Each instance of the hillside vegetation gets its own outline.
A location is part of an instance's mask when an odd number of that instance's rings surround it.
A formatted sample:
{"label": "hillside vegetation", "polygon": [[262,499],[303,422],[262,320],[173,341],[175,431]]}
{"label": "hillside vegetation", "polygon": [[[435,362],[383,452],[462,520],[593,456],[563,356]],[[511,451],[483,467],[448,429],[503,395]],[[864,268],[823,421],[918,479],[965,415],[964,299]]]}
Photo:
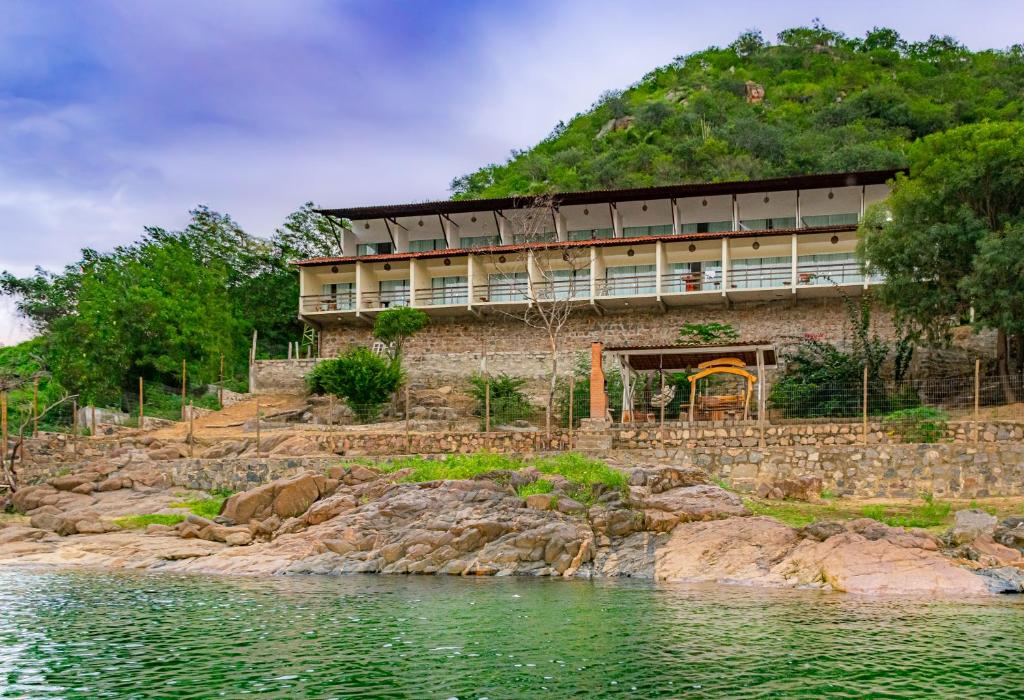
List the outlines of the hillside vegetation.
{"label": "hillside vegetation", "polygon": [[862,38],[850,38],[817,24],[783,31],[772,44],[756,32],[747,32],[726,48],[714,47],[682,57],[649,73],[627,90],[606,92],[588,111],[557,125],[549,136],[530,150],[514,152],[506,163],[489,165],[451,182],[455,199],[593,189],[649,186],[682,182],[739,180],[808,173],[905,167],[909,144],[924,135],[983,120],[1013,121],[1021,118],[1024,105],[1024,49],[1018,45],[1004,51],[971,51],[947,36],[909,44],[891,29],[876,29]]}

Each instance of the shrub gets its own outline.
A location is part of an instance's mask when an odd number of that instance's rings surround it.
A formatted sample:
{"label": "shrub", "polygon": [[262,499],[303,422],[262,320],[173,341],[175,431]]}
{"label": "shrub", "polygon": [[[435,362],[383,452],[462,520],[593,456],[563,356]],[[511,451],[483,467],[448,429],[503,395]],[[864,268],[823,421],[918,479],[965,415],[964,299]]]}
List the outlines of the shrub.
{"label": "shrub", "polygon": [[320,362],[307,377],[307,383],[311,390],[321,393],[330,393],[343,399],[359,420],[365,422],[375,419],[383,406],[402,383],[403,375],[398,361],[381,357],[364,347],[353,347],[337,358]]}
{"label": "shrub", "polygon": [[399,358],[405,341],[410,337],[427,325],[429,319],[426,313],[421,310],[409,307],[394,307],[380,312],[374,320],[373,336],[385,343],[393,344],[393,357]]}
{"label": "shrub", "polygon": [[934,443],[941,439],[945,434],[948,418],[948,414],[937,408],[926,406],[897,410],[892,412],[885,416],[884,421],[898,435],[906,442],[919,443]]}
{"label": "shrub", "polygon": [[487,386],[490,382],[490,414],[492,425],[497,422],[505,423],[517,420],[528,420],[533,416],[536,410],[522,390],[526,383],[526,379],[500,374],[489,378],[482,375],[475,375],[470,378],[470,387],[469,392],[475,403],[474,415],[481,417],[481,428],[485,425]]}
{"label": "shrub", "polygon": [[679,341],[684,344],[701,344],[733,341],[739,339],[739,334],[731,324],[724,324],[715,322],[696,324],[688,323],[681,327],[679,334]]}
{"label": "shrub", "polygon": [[524,499],[531,495],[552,493],[555,484],[545,479],[537,479],[537,480],[518,487],[516,490],[518,496]]}

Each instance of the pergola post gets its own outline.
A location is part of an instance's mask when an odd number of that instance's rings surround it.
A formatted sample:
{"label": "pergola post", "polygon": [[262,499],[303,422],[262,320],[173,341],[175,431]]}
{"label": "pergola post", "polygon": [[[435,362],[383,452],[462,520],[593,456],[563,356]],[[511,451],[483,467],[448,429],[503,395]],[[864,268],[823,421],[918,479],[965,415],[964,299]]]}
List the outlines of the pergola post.
{"label": "pergola post", "polygon": [[591,342],[591,363],[589,389],[590,419],[604,421],[608,411],[608,399],[605,389],[605,374],[603,368],[603,344],[599,342]]}

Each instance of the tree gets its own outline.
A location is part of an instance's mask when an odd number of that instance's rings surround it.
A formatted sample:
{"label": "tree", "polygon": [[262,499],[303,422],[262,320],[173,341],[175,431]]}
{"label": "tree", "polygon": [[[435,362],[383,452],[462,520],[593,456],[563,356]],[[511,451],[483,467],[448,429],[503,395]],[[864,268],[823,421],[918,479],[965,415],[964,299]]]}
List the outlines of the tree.
{"label": "tree", "polygon": [[686,344],[700,344],[728,342],[738,340],[739,334],[731,324],[724,324],[715,322],[697,324],[687,323],[680,329],[679,336],[680,342]]}
{"label": "tree", "polygon": [[545,431],[550,434],[558,376],[563,332],[575,312],[584,305],[583,299],[590,298],[590,261],[588,248],[552,239],[555,213],[553,200],[545,195],[525,199],[519,207],[505,212],[506,228],[514,241],[532,245],[521,252],[489,256],[503,289],[498,295],[521,302],[502,313],[542,332],[546,339],[549,359],[545,408]]}
{"label": "tree", "polygon": [[403,381],[403,373],[397,360],[380,357],[368,348],[356,346],[350,349],[337,358],[320,361],[306,379],[310,389],[316,393],[330,393],[343,399],[360,421],[367,422],[377,417],[384,406]]}
{"label": "tree", "polygon": [[399,360],[406,340],[426,326],[429,320],[427,314],[421,310],[408,307],[395,307],[381,311],[374,320],[373,335],[379,340],[390,345],[392,358]]}
{"label": "tree", "polygon": [[[972,315],[979,326],[996,329],[1000,375],[1008,376],[1012,337],[1017,339],[1018,371],[1024,368],[1024,324],[1019,311],[1024,307],[1021,230],[1024,225],[1024,124],[1003,122],[971,125],[927,137],[915,143],[910,152],[910,176],[898,176],[890,199],[873,207],[861,226],[858,253],[867,266],[887,279],[879,294],[883,302],[895,311],[897,319],[933,342],[946,341],[951,326]],[[1004,384],[1008,400],[1016,400],[1010,382]]]}

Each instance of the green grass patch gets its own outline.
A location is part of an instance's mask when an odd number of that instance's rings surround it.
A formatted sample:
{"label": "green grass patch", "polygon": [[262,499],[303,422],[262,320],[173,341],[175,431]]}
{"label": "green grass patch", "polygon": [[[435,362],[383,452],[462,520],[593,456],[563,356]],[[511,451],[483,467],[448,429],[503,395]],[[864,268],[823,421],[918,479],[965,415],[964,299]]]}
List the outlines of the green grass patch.
{"label": "green grass patch", "polygon": [[153,524],[173,526],[185,520],[184,516],[177,514],[143,514],[141,515],[133,515],[117,518],[112,522],[123,529],[141,529]]}
{"label": "green grass patch", "polygon": [[517,495],[521,498],[525,498],[532,495],[541,494],[547,494],[553,492],[554,484],[546,479],[539,479],[535,481],[521,486],[516,489]]}
{"label": "green grass patch", "polygon": [[193,499],[180,501],[171,503],[169,507],[180,508],[187,508],[193,513],[200,516],[211,519],[217,516],[220,512],[223,503],[230,494],[230,492],[221,492],[215,492],[210,498],[204,499]]}
{"label": "green grass patch", "polygon": [[768,501],[752,498],[743,499],[753,514],[769,516],[793,527],[802,527],[817,521],[846,521],[861,518],[869,518],[891,526],[945,530],[952,523],[953,503],[934,500],[929,494],[919,502],[874,503],[866,504],[832,498],[822,503],[811,503],[796,501]]}

